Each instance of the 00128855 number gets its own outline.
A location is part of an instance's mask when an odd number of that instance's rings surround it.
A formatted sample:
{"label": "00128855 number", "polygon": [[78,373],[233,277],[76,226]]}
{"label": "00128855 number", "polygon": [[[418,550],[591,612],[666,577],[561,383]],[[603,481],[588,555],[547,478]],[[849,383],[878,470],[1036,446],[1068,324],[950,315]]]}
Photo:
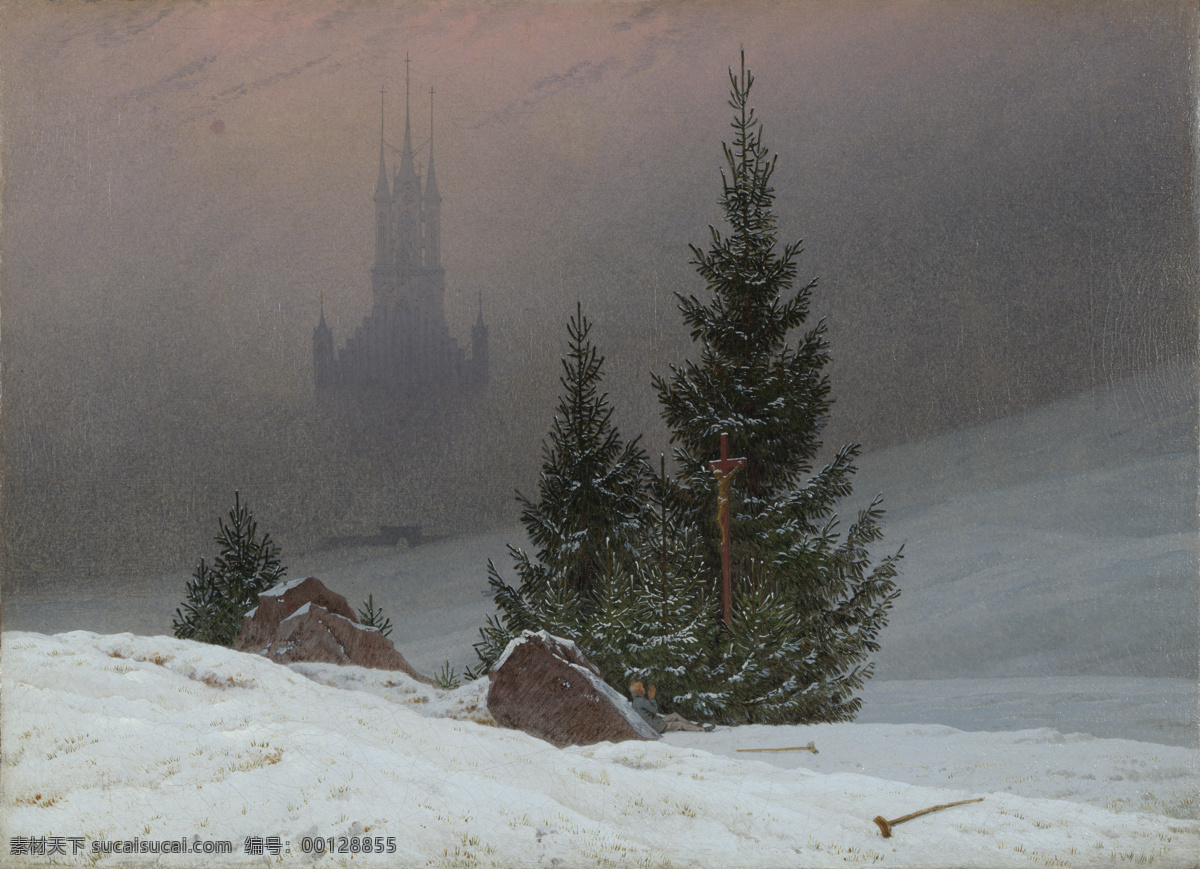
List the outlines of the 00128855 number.
{"label": "00128855 number", "polygon": [[396,848],[395,836],[383,837],[308,837],[301,838],[301,852],[306,853],[395,853]]}

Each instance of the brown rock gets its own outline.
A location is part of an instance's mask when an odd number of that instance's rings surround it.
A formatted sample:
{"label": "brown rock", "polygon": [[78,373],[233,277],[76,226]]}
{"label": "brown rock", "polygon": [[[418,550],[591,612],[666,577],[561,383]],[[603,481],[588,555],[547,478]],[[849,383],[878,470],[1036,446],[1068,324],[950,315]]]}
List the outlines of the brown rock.
{"label": "brown rock", "polygon": [[400,671],[426,684],[434,684],[433,680],[416,672],[396,649],[390,640],[378,631],[359,624],[345,597],[330,590],[314,577],[278,585],[259,595],[259,605],[245,616],[234,646],[236,650],[261,654],[278,663],[313,661]]}
{"label": "brown rock", "polygon": [[238,651],[259,651],[275,639],[279,625],[282,621],[307,603],[317,605],[328,611],[354,621],[358,620],[345,597],[329,589],[314,576],[299,580],[292,580],[277,585],[259,595],[259,605],[246,615],[234,646]]}
{"label": "brown rock", "polygon": [[500,726],[521,730],[560,747],[637,739],[654,740],[659,736],[641,717],[626,698],[606,683],[598,670],[571,641],[555,637],[544,631],[534,633],[527,630],[510,644],[489,673],[488,710]]}

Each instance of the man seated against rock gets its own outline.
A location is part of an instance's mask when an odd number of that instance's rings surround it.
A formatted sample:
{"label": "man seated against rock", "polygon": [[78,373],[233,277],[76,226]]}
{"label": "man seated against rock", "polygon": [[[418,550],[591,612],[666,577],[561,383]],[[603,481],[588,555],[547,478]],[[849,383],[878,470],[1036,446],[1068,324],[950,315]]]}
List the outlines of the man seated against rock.
{"label": "man seated against rock", "polygon": [[715,725],[702,726],[691,722],[677,713],[671,713],[665,716],[659,713],[656,698],[656,686],[651,684],[647,690],[640,681],[634,681],[629,687],[633,707],[657,733],[677,731],[711,731]]}

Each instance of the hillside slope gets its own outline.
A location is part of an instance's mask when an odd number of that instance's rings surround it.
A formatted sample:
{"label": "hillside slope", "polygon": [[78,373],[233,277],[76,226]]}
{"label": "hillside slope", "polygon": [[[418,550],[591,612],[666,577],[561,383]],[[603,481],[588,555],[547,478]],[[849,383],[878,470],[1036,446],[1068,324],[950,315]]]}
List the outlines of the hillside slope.
{"label": "hillside slope", "polygon": [[1198,597],[1196,398],[1194,379],[1180,369],[1126,382],[976,428],[863,456],[855,496],[885,493],[887,546],[905,543],[901,596],[881,640],[876,676],[885,679],[1093,675],[1197,679]]}

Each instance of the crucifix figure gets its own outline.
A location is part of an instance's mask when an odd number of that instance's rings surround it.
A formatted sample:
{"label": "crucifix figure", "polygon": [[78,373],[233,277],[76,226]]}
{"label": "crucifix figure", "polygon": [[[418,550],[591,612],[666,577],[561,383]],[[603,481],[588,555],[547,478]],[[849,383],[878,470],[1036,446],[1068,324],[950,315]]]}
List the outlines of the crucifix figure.
{"label": "crucifix figure", "polygon": [[732,477],[737,470],[746,464],[746,458],[729,459],[728,454],[728,433],[722,433],[720,440],[720,460],[709,462],[717,481],[718,522],[722,532],[721,548],[723,575],[723,619],[726,629],[729,630],[731,602],[729,510],[729,496]]}

